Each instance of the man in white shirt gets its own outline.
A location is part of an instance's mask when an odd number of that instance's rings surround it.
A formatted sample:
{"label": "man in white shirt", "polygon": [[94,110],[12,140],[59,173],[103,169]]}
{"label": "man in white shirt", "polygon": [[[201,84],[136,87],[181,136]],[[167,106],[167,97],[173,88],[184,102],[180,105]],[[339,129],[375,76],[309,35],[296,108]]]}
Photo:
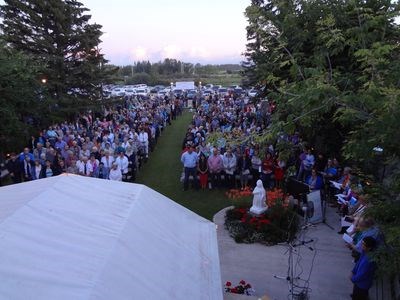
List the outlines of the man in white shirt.
{"label": "man in white shirt", "polygon": [[184,169],[184,188],[185,192],[188,188],[189,184],[189,176],[192,175],[193,179],[193,184],[196,190],[197,188],[198,190],[197,168],[197,164],[198,156],[196,152],[194,152],[194,147],[190,146],[188,150],[189,151],[184,152],[181,157],[181,162],[183,163]]}
{"label": "man in white shirt", "polygon": [[121,145],[126,151],[126,148],[131,146],[128,140],[128,136],[125,136],[123,141]]}
{"label": "man in white shirt", "polygon": [[234,188],[235,184],[235,175],[234,175],[237,165],[237,160],[235,155],[233,155],[231,149],[227,149],[226,153],[223,156],[223,163],[225,174],[225,181],[228,188]]}
{"label": "man in white shirt", "polygon": [[123,154],[125,153],[121,151],[118,156],[115,160],[115,162],[120,170],[122,175],[123,181],[126,181],[126,177],[127,177],[129,163],[128,158]]}
{"label": "man in white shirt", "polygon": [[77,162],[78,171],[80,175],[88,177],[91,177],[93,172],[93,168],[91,163],[88,161],[88,157],[87,156],[83,156],[81,162],[79,163]]}
{"label": "man in white shirt", "polygon": [[147,132],[145,131],[143,127],[141,129],[140,127],[140,132],[138,136],[138,139],[146,157],[147,159],[148,157],[148,152],[149,140]]}
{"label": "man in white shirt", "polygon": [[111,180],[118,181],[122,181],[122,175],[121,171],[118,166],[118,164],[114,162],[112,165],[112,167],[109,172],[109,179]]}

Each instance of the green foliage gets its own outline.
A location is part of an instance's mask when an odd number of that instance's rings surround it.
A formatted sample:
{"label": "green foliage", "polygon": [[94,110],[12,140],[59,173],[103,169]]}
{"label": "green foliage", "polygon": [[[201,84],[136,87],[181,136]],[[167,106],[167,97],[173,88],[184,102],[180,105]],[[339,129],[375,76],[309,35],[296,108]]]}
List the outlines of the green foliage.
{"label": "green foliage", "polygon": [[[306,141],[317,149],[330,155],[341,156],[364,173],[374,175],[374,182],[380,182],[382,192],[375,199],[379,202],[371,212],[379,221],[383,229],[388,246],[395,255],[391,255],[392,265],[398,267],[400,259],[398,237],[398,224],[391,219],[381,218],[380,212],[392,211],[399,220],[400,212],[396,209],[399,199],[395,193],[400,185],[395,171],[399,169],[400,149],[400,135],[398,127],[400,116],[399,77],[400,73],[398,40],[400,36],[400,27],[393,21],[399,14],[400,7],[396,1],[381,0],[371,1],[352,0],[348,1],[321,0],[305,1],[253,0],[251,5],[245,10],[248,20],[246,61],[243,65],[247,83],[265,87],[269,98],[277,101],[277,107],[270,130],[267,135],[283,133],[292,134],[295,130],[300,131]],[[377,147],[383,148],[382,154],[372,150]],[[389,263],[381,261],[381,265],[388,269]]]}
{"label": "green foliage", "polygon": [[241,83],[241,78],[240,74],[242,70],[240,64],[206,65],[187,63],[175,59],[167,58],[162,61],[151,63],[148,61],[140,61],[136,62],[132,65],[124,66],[119,68],[117,74],[119,78],[119,81],[123,81],[130,83],[137,83],[137,78],[144,78],[140,83],[145,83],[153,85],[160,84],[169,85],[171,81],[191,81],[202,82],[204,86],[206,83],[220,84],[224,86]]}
{"label": "green foliage", "polygon": [[27,140],[27,138],[32,131],[35,124],[41,117],[41,113],[45,112],[48,104],[45,100],[45,94],[36,75],[41,72],[41,66],[30,58],[23,54],[7,47],[4,42],[0,40],[0,135],[0,149],[7,151],[15,150],[15,147],[22,148]]}
{"label": "green foliage", "polygon": [[50,119],[78,114],[81,108],[87,105],[93,105],[93,100],[101,99],[101,85],[110,74],[112,70],[104,67],[106,61],[98,46],[101,41],[101,26],[97,24],[90,24],[91,16],[86,13],[88,9],[84,7],[82,3],[74,0],[57,0],[53,1],[33,0],[6,0],[4,5],[0,6],[0,10],[3,20],[1,26],[5,40],[13,49],[23,52],[38,61],[44,67],[40,77],[47,79],[46,88],[54,104],[49,114]]}

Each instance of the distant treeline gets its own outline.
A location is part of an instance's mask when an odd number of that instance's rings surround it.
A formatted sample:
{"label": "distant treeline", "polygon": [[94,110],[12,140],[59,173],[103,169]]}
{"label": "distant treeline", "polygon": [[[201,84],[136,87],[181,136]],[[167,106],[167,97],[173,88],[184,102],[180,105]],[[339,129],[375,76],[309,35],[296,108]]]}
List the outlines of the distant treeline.
{"label": "distant treeline", "polygon": [[117,81],[122,81],[127,84],[144,83],[152,85],[157,84],[169,84],[170,81],[187,78],[197,79],[215,77],[226,75],[227,76],[240,75],[242,70],[241,64],[229,64],[213,65],[209,64],[205,65],[182,62],[181,60],[167,58],[163,61],[153,63],[146,61],[142,61],[136,62],[132,65],[123,66],[118,68],[116,75],[117,77]]}

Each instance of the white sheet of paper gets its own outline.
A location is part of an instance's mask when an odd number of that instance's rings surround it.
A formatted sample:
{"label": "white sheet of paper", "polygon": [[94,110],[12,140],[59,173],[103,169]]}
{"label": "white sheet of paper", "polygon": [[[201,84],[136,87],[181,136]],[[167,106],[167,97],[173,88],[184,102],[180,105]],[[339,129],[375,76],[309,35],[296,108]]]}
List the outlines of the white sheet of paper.
{"label": "white sheet of paper", "polygon": [[353,239],[346,233],[344,233],[343,236],[343,240],[347,243],[351,244],[353,243]]}
{"label": "white sheet of paper", "polygon": [[354,225],[353,224],[345,231],[348,233],[353,232],[354,229]]}
{"label": "white sheet of paper", "polygon": [[340,189],[341,188],[341,184],[337,182],[331,180],[330,182],[335,188]]}

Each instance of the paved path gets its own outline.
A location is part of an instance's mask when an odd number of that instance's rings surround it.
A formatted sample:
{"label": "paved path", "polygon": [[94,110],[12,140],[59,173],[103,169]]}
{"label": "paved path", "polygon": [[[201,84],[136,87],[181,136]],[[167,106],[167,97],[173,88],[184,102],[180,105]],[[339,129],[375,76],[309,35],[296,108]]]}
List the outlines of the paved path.
{"label": "paved path", "polygon": [[[230,281],[236,285],[242,279],[252,284],[256,290],[256,296],[269,295],[271,299],[283,300],[292,299],[289,295],[288,280],[274,278],[274,274],[287,277],[288,257],[287,246],[279,245],[269,247],[259,244],[236,244],[223,225],[225,209],[214,215],[214,221],[218,226],[217,232],[220,260],[222,282]],[[314,239],[313,243],[295,248],[295,254],[300,254],[301,259],[296,266],[296,272],[294,277],[299,276],[303,279],[307,279],[314,255],[315,255],[314,263],[309,283],[310,290],[309,299],[338,300],[349,300],[352,286],[348,278],[351,269],[353,265],[349,250],[345,247],[341,236],[337,234],[339,227],[339,218],[333,209],[327,208],[327,223],[333,226],[335,231],[322,223],[308,229],[303,240]],[[304,281],[297,281],[300,285],[304,285]],[[313,247],[313,252],[306,247]],[[298,256],[294,256],[295,263]]]}

